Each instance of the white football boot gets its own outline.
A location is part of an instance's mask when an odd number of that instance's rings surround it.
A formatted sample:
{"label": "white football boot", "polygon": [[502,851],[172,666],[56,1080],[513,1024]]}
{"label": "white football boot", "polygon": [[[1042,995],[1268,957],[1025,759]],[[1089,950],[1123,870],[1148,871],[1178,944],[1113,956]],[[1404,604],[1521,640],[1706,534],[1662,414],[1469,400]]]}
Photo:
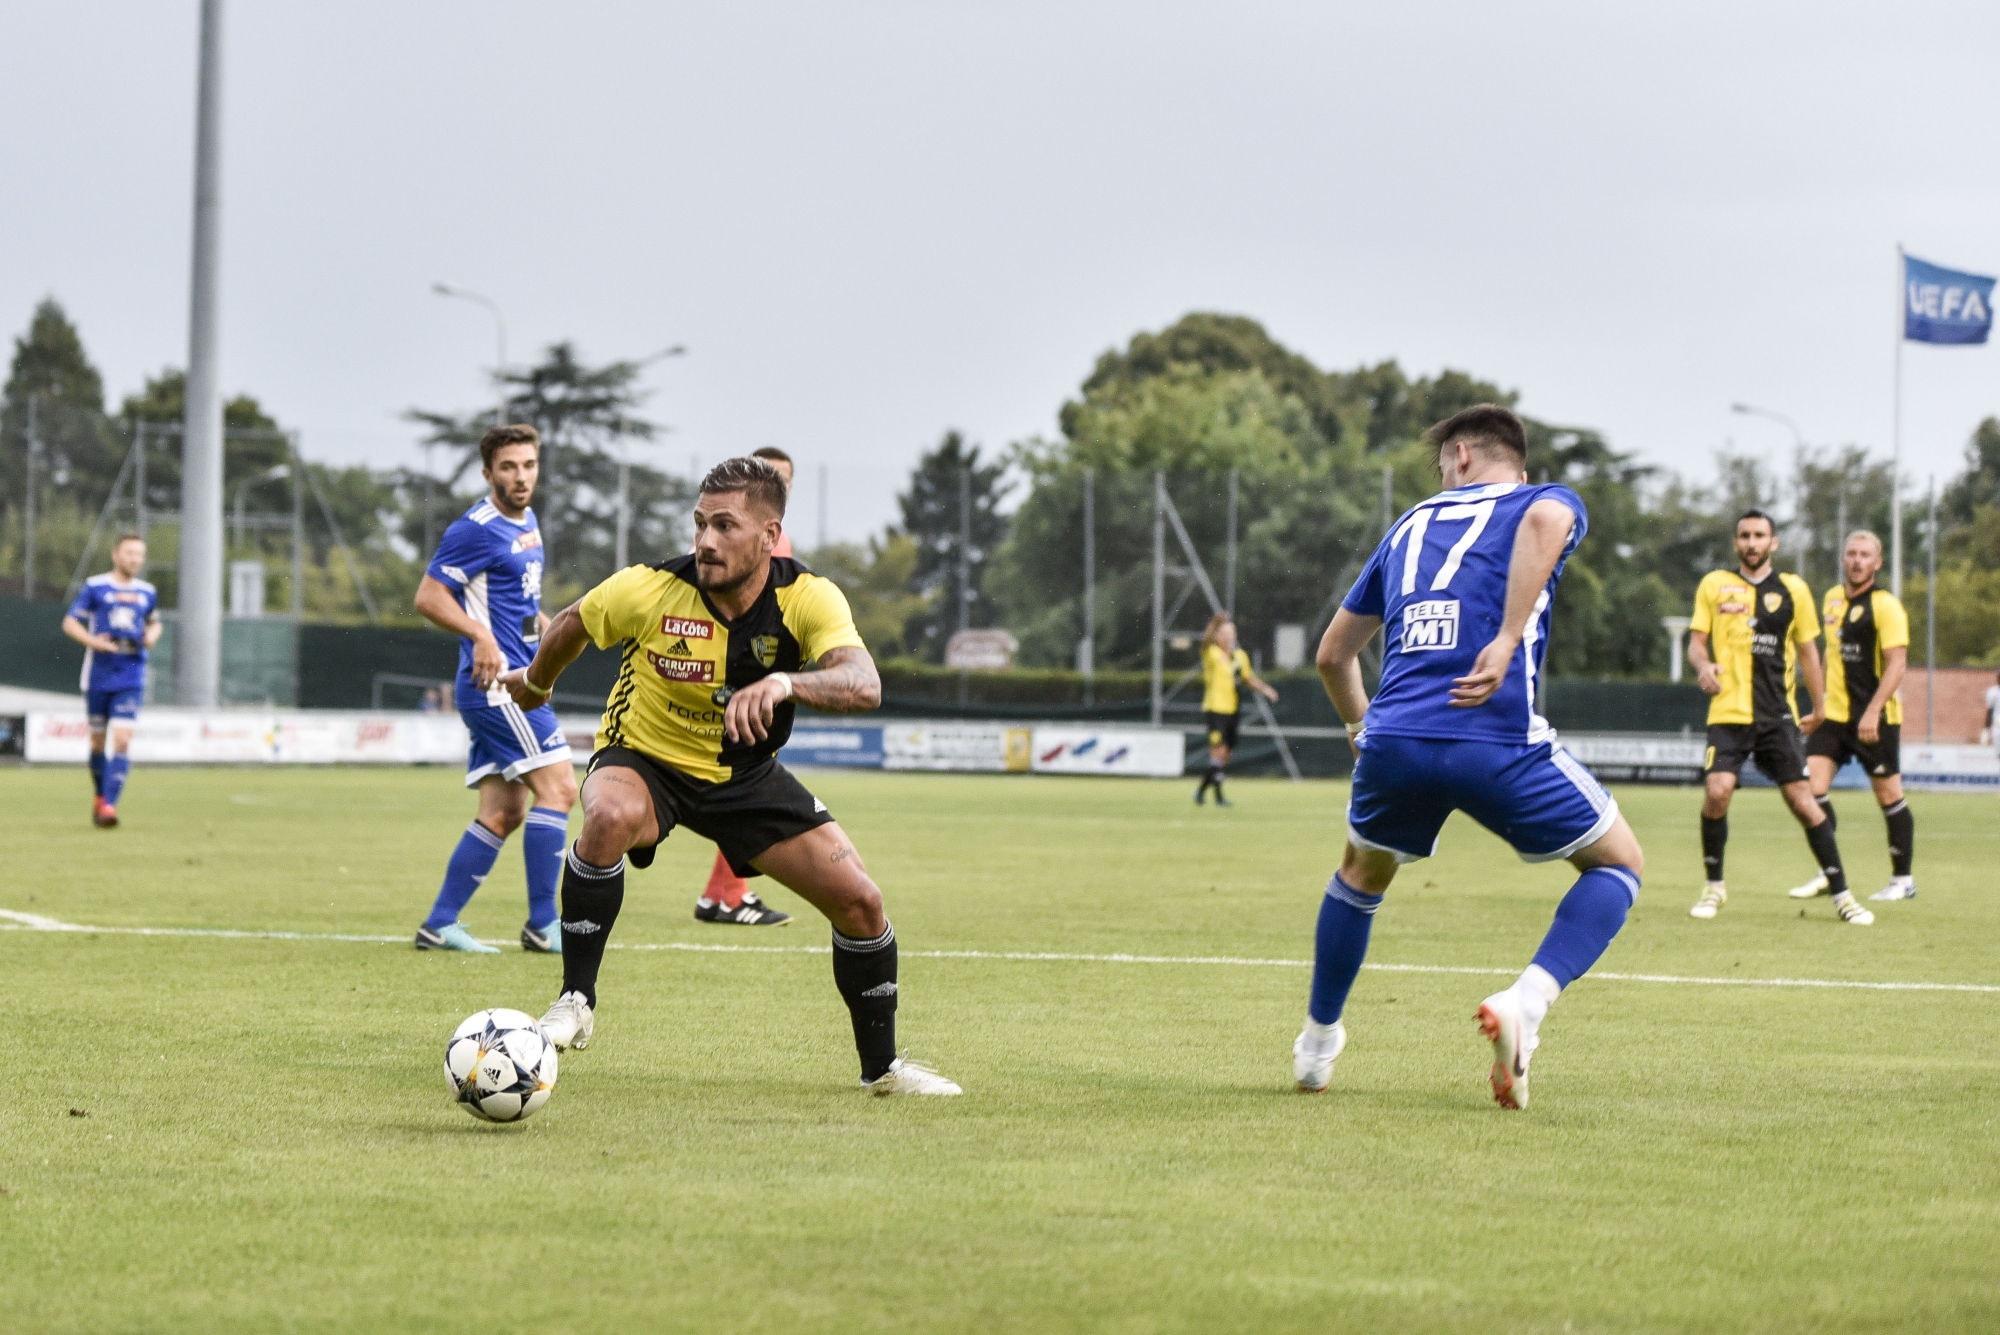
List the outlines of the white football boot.
{"label": "white football boot", "polygon": [[1328,1088],[1334,1063],[1344,1049],[1347,1038],[1343,1022],[1338,1020],[1329,1025],[1320,1025],[1308,1018],[1304,1029],[1294,1043],[1294,1071],[1297,1090],[1307,1093],[1323,1093]]}
{"label": "white football boot", "polygon": [[1690,910],[1690,916],[1697,919],[1707,920],[1715,918],[1727,899],[1727,892],[1723,882],[1718,881],[1708,882],[1697,902]]}
{"label": "white football boot", "polygon": [[1831,889],[1825,874],[1819,874],[1809,881],[1793,888],[1788,891],[1788,897],[1794,899],[1810,899],[1829,894]]}
{"label": "white football boot", "polygon": [[1916,897],[1917,889],[1912,878],[1905,876],[1893,877],[1890,885],[1870,896],[1870,900],[1876,902],[1909,900]]}
{"label": "white football boot", "polygon": [[897,1058],[883,1075],[872,1081],[862,1081],[860,1086],[864,1091],[877,1096],[908,1095],[935,1096],[954,1096],[962,1094],[961,1087],[929,1066],[903,1058]]}
{"label": "white football boot", "polygon": [[561,994],[541,1018],[540,1024],[549,1041],[557,1048],[582,1050],[587,1047],[594,1029],[594,1011],[579,991],[568,991]]}
{"label": "white football boot", "polygon": [[1865,926],[1874,924],[1874,914],[1855,900],[1850,892],[1846,892],[1834,898],[1834,903],[1843,921],[1852,925]]}
{"label": "white football boot", "polygon": [[1530,1059],[1539,1042],[1535,1025],[1531,1025],[1523,1012],[1519,996],[1511,988],[1489,996],[1475,1015],[1482,1034],[1494,1047],[1494,1060],[1489,1072],[1489,1081],[1495,1101],[1502,1107],[1517,1110],[1526,1109],[1529,1099],[1528,1072]]}

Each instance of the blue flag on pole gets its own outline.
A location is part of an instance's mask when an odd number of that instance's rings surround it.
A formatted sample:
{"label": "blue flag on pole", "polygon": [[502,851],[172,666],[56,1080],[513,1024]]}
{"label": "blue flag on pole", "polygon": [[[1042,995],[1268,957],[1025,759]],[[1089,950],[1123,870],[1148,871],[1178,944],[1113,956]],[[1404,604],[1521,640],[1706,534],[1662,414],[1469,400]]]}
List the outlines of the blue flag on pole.
{"label": "blue flag on pole", "polygon": [[1907,340],[1939,344],[1985,344],[1992,326],[1992,293],[1996,279],[1947,269],[1905,255],[1904,296],[1904,336]]}

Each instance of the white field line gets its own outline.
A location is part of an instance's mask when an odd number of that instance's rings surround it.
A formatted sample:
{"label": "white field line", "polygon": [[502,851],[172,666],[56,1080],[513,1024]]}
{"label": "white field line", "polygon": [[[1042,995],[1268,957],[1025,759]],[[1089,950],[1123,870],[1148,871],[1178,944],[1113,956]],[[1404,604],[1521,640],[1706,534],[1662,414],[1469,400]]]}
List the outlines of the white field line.
{"label": "white field line", "polygon": [[[216,929],[87,926],[0,908],[0,929],[150,936],[404,944],[408,936],[395,936]],[[1217,956],[1180,956],[959,950],[921,951],[901,951],[909,958],[1117,964],[1311,968],[1311,960]],[[1735,978],[1595,971],[1585,976],[1593,980],[1692,985],[1979,993],[2000,995],[2000,985],[1889,981],[1885,982],[1789,978]],[[830,946],[762,946],[672,942],[664,943],[612,943],[610,950],[754,954],[830,954]],[[1367,962],[1363,969],[1402,973],[1512,977],[1518,972],[1513,969]],[[494,940],[488,944],[507,945],[509,941]]]}

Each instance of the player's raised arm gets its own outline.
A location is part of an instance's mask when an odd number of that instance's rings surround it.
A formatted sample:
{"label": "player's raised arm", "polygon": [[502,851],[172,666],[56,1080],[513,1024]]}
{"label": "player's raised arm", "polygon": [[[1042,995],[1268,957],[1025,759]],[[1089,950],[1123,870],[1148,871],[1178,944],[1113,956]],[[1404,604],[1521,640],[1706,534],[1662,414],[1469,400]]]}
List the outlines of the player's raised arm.
{"label": "player's raised arm", "polygon": [[1486,702],[1502,684],[1527,627],[1565,549],[1576,520],[1575,511],[1559,500],[1544,498],[1533,503],[1519,522],[1511,555],[1502,624],[1499,634],[1480,652],[1469,675],[1456,679],[1451,693],[1451,706],[1468,709]]}
{"label": "player's raised arm", "polygon": [[537,708],[548,701],[560,674],[579,657],[591,639],[581,614],[581,600],[562,610],[544,629],[535,657],[526,667],[509,672],[500,677],[498,684],[524,709]]}

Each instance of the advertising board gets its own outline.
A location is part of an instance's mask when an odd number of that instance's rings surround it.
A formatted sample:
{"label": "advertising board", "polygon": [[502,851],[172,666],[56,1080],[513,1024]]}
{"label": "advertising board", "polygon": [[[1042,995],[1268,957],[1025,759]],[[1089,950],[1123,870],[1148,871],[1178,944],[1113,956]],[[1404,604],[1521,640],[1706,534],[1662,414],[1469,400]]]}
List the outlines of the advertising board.
{"label": "advertising board", "polygon": [[1180,731],[1045,726],[1034,729],[1031,767],[1034,772],[1126,776],[1173,777],[1183,773],[1185,745]]}

